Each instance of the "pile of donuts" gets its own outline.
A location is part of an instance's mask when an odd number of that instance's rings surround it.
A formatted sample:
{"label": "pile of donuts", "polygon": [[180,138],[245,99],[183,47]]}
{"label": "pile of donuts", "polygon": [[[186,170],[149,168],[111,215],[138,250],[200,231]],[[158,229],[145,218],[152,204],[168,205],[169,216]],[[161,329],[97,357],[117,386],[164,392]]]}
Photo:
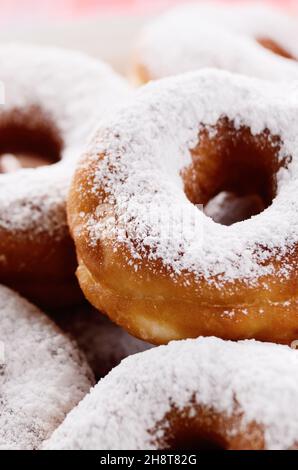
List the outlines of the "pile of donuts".
{"label": "pile of donuts", "polygon": [[4,104],[0,104],[0,449],[135,450],[249,450],[298,449],[298,285],[298,18],[263,4],[199,2],[177,7],[147,24],[136,41],[129,80],[116,74],[110,66],[76,51],[30,45],[8,44],[0,45],[0,79],[4,87]]}

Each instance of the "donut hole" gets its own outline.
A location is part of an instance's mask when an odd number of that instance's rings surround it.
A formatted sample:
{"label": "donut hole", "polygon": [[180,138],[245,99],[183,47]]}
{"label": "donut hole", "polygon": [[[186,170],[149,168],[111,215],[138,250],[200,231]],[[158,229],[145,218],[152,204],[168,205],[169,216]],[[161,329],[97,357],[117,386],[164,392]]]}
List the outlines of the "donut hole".
{"label": "donut hole", "polygon": [[57,163],[61,158],[63,147],[63,143],[58,130],[52,120],[37,107],[32,107],[26,111],[17,109],[0,115],[0,173],[8,173],[16,171],[22,168],[33,168]]}
{"label": "donut hole", "polygon": [[196,398],[194,396],[190,401],[189,406],[181,409],[173,405],[161,421],[157,423],[154,429],[151,433],[153,438],[152,442],[153,446],[159,450],[170,450],[174,451],[189,450],[197,451],[206,450],[241,450],[265,449],[264,432],[264,428],[253,421],[244,426],[243,419],[243,411],[239,409],[236,397],[234,399],[235,409],[232,414],[227,414],[223,411],[219,411],[196,402]]}
{"label": "donut hole", "polygon": [[228,225],[247,219],[261,212],[270,205],[276,194],[277,186],[276,175],[280,167],[286,165],[286,161],[279,158],[281,143],[279,137],[273,135],[267,130],[257,135],[253,135],[248,127],[244,126],[236,128],[233,122],[223,117],[214,128],[205,128],[200,132],[198,145],[191,151],[192,163],[182,171],[182,175],[186,195],[193,204],[203,205],[206,214],[212,217],[216,222]]}
{"label": "donut hole", "polygon": [[169,441],[167,449],[172,451],[191,450],[195,451],[208,450],[225,450],[227,449],[226,445],[220,436],[214,433],[201,431],[195,427],[187,429],[181,429],[176,432]]}
{"label": "donut hole", "polygon": [[185,450],[225,450],[229,448],[229,443],[226,439],[225,432],[225,425],[221,415],[207,408],[195,404],[194,408],[190,407],[180,410],[174,407],[171,410],[157,426],[154,435],[160,435],[164,436],[156,443],[159,450],[170,450],[174,451]]}
{"label": "donut hole", "polygon": [[293,60],[298,60],[292,54],[275,41],[273,39],[266,37],[260,37],[256,39],[257,41],[261,46],[277,55],[281,56],[281,57]]}

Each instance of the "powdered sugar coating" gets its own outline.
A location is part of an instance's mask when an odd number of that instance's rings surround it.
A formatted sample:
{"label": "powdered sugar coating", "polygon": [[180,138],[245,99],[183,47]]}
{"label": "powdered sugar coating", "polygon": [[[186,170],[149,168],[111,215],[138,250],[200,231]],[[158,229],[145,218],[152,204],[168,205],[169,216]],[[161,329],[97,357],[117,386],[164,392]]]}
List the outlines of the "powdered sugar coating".
{"label": "powdered sugar coating", "polygon": [[[92,213],[82,213],[78,230],[88,231],[90,246],[107,241],[113,244],[115,250],[123,243],[131,255],[127,262],[138,270],[138,262],[144,256],[149,260],[161,260],[174,277],[187,272],[203,277],[210,282],[232,281],[239,278],[250,283],[263,275],[272,274],[283,277],[288,275],[294,267],[285,261],[279,271],[270,261],[274,255],[278,259],[294,249],[298,241],[298,203],[295,198],[298,188],[298,147],[297,126],[298,96],[295,84],[285,87],[216,70],[205,70],[159,81],[145,86],[137,92],[133,101],[105,123],[91,144],[86,159],[81,164],[88,181],[86,191],[95,194],[101,187],[109,196],[103,207],[99,205]],[[200,129],[215,125],[223,115],[233,122],[236,129],[244,125],[249,127],[254,136],[268,129],[272,135],[279,135],[282,142],[278,157],[291,159],[287,169],[282,168],[277,175],[277,194],[271,206],[253,218],[228,227],[217,224],[196,208],[186,197],[180,175],[182,169],[191,162],[190,150],[196,146]],[[88,174],[89,161],[96,162],[96,169]],[[115,217],[102,217],[102,213],[108,213],[115,211]],[[169,217],[174,230],[170,231],[167,223]],[[99,161],[98,154],[104,154],[105,158]]]}
{"label": "powdered sugar coating", "polygon": [[241,2],[229,5],[222,2],[205,2],[198,4],[189,4],[177,7],[167,12],[146,26],[143,31],[138,45],[137,54],[139,61],[149,73],[151,78],[159,78],[205,67],[215,67],[246,75],[275,80],[283,80],[291,78],[298,79],[298,66],[295,61],[278,56],[257,43],[257,39],[267,38],[273,41],[294,57],[298,59],[297,34],[298,18],[291,17],[285,12],[260,2]]}
{"label": "powdered sugar coating", "polygon": [[0,382],[0,449],[18,449],[25,450],[38,448],[44,439],[48,438],[54,430],[62,421],[66,415],[86,394],[93,383],[93,376],[85,360],[80,354],[74,344],[43,314],[38,309],[14,292],[0,285],[0,340],[4,345],[5,362],[1,365]]}
{"label": "powdered sugar coating", "polygon": [[298,432],[298,387],[297,380],[298,352],[285,346],[249,341],[233,342],[212,338],[199,338],[194,340],[177,341],[127,358],[104,379],[92,389],[90,393],[70,414],[45,445],[46,449],[92,449],[117,450],[155,449],[156,436],[148,431],[156,429],[156,424],[162,420],[172,406],[182,409],[190,404],[194,396],[196,403],[230,416],[235,412],[235,401],[239,406],[238,410],[243,411],[242,421],[245,426],[254,421],[263,427],[266,449],[287,449],[297,442]]}
{"label": "powdered sugar coating", "polygon": [[65,202],[69,183],[75,163],[90,134],[103,116],[110,111],[111,106],[124,99],[128,93],[128,87],[125,81],[119,77],[106,65],[80,53],[54,48],[11,44],[0,46],[0,77],[5,89],[5,105],[0,107],[0,111],[7,112],[16,108],[23,110],[38,106],[54,122],[60,133],[64,144],[62,159],[58,164],[36,169],[23,169],[11,174],[0,174],[0,228],[10,231],[30,231],[33,236],[43,231],[59,239],[66,233]]}

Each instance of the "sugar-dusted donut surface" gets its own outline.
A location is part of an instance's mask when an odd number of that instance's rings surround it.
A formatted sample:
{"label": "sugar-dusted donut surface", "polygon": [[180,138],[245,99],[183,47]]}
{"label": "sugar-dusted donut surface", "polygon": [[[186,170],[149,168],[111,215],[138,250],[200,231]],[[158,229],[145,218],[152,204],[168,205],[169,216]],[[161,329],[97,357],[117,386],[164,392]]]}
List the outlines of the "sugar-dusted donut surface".
{"label": "sugar-dusted donut surface", "polygon": [[[5,89],[5,104],[0,106],[0,153],[5,155],[6,159],[0,169],[0,246],[0,281],[13,287],[40,303],[47,305],[66,304],[78,299],[79,293],[74,280],[75,256],[66,221],[65,202],[70,179],[76,160],[94,127],[110,109],[127,95],[128,88],[124,80],[117,76],[107,65],[76,52],[52,48],[14,44],[0,46],[0,79]],[[40,153],[54,164],[35,168],[22,168],[10,173],[11,160],[7,154]]]}
{"label": "sugar-dusted donut surface", "polygon": [[194,340],[177,341],[127,358],[94,388],[70,414],[44,445],[45,449],[96,449],[107,450],[168,449],[175,450],[198,449],[288,449],[297,447],[298,437],[298,387],[297,380],[298,352],[286,346],[251,341],[231,342],[213,338],[199,338]]}
{"label": "sugar-dusted donut surface", "polygon": [[215,67],[246,75],[275,80],[283,80],[298,77],[298,66],[296,62],[298,58],[298,17],[292,16],[285,11],[259,2],[203,2],[199,4],[188,4],[176,7],[146,25],[140,36],[135,53],[134,75],[138,82],[146,82],[151,79],[155,79],[205,67]]}
{"label": "sugar-dusted donut surface", "polygon": [[[105,122],[91,143],[75,174],[70,193],[68,208],[69,222],[79,258],[78,278],[85,294],[92,303],[133,334],[148,342],[161,343],[174,339],[214,335],[229,339],[254,338],[267,341],[286,342],[296,339],[298,330],[297,295],[298,205],[296,196],[298,189],[298,95],[295,83],[284,86],[214,70],[205,70],[159,81],[142,87],[128,105]],[[196,206],[205,204],[217,194],[226,190],[243,194],[256,194],[264,202],[265,210],[252,218],[227,226],[216,223]]]}
{"label": "sugar-dusted donut surface", "polygon": [[93,384],[93,375],[85,360],[78,351],[77,347],[39,310],[16,293],[0,285],[0,338],[1,344],[0,387],[0,449],[13,450],[24,450],[37,449],[45,439],[49,437],[54,430],[63,420],[66,415],[84,396]]}

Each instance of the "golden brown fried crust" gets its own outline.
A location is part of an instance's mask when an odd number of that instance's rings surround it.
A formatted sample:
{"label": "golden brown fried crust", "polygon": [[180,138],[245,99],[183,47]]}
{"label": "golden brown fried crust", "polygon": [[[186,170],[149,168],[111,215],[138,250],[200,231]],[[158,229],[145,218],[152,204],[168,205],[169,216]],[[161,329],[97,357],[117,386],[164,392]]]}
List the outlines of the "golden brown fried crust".
{"label": "golden brown fried crust", "polygon": [[137,86],[138,85],[140,86],[154,79],[154,77],[150,75],[150,74],[146,66],[136,59],[133,64],[132,71],[131,76],[132,74],[132,79],[133,83]]}
{"label": "golden brown fried crust", "polygon": [[0,283],[7,285],[20,293],[38,305],[44,307],[54,307],[70,305],[82,300],[82,295],[75,274],[75,270],[77,264],[73,242],[69,235],[57,240],[46,233],[42,233],[37,236],[32,238],[32,232],[25,232],[13,233],[0,229],[0,252],[4,254],[0,260]]}
{"label": "golden brown fried crust", "polygon": [[[138,269],[128,264],[132,257],[127,246],[112,238],[101,240],[95,245],[90,244],[89,234],[80,214],[94,214],[97,206],[108,201],[103,187],[96,192],[90,191],[90,182],[98,162],[87,158],[84,167],[77,170],[71,189],[68,204],[69,223],[76,247],[79,261],[77,275],[84,294],[95,307],[104,312],[114,321],[139,338],[157,344],[166,343],[170,340],[211,335],[234,340],[250,338],[287,344],[298,337],[298,280],[294,268],[288,277],[282,276],[282,267],[286,264],[295,268],[298,257],[298,247],[286,254],[281,254],[277,260],[273,255],[265,262],[274,266],[275,274],[256,279],[251,284],[240,279],[224,281],[213,278],[196,277],[194,273],[186,272],[176,275],[159,260],[153,260],[146,256],[134,262]],[[183,173],[186,194],[193,203],[203,203],[223,189],[258,193],[268,207],[276,193],[276,173],[282,164],[286,167],[286,161],[278,162],[279,141],[277,137],[271,136],[266,131],[258,136],[252,136],[248,128],[233,130],[232,123],[224,119],[218,123],[216,136],[210,139],[203,129],[199,146],[192,151],[193,162]],[[114,209],[111,205],[108,210],[113,214]],[[213,164],[209,163],[211,154]],[[84,189],[77,192],[77,188]]]}
{"label": "golden brown fried crust", "polygon": [[275,41],[267,37],[260,37],[256,39],[258,40],[257,41],[260,45],[269,50],[275,54],[288,59],[297,60],[292,54]]}

